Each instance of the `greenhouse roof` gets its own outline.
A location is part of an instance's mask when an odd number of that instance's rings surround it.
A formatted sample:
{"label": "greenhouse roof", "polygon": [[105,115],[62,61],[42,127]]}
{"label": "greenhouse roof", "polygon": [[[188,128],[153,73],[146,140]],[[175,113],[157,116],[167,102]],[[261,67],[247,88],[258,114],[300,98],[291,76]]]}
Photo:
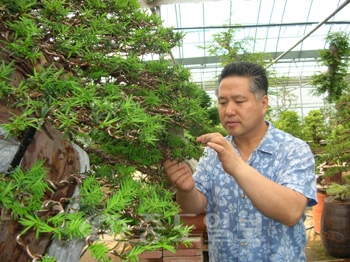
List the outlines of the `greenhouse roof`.
{"label": "greenhouse roof", "polygon": [[336,0],[250,0],[211,1],[149,0],[147,5],[161,16],[164,25],[182,31],[186,34],[181,47],[174,49],[172,53],[175,63],[183,65],[191,69],[193,80],[201,84],[204,89],[210,89],[214,87],[211,83],[222,67],[218,57],[211,57],[207,50],[199,47],[207,47],[212,41],[212,35],[234,26],[240,31],[236,34],[237,40],[250,37],[256,40],[251,47],[251,52],[267,52],[273,60],[271,67],[281,74],[291,77],[291,82],[287,85],[306,85],[314,71],[326,70],[317,65],[318,50],[326,48],[325,37],[329,31],[335,32],[342,31],[350,33],[350,1]]}
{"label": "greenhouse roof", "polygon": [[[328,48],[325,38],[329,32],[344,32],[350,35],[350,0],[210,0],[140,0],[142,5],[161,17],[165,26],[186,33],[181,46],[172,50],[171,58],[174,63],[183,65],[190,69],[193,81],[197,83],[202,88],[215,100],[214,90],[217,86],[217,77],[222,68],[221,60],[216,56],[210,56],[208,48],[213,41],[213,35],[224,31],[231,27],[238,28],[234,39],[239,41],[248,37],[256,40],[248,52],[265,52],[270,58],[269,69],[275,70],[279,76],[288,76],[288,81],[282,85],[284,92],[281,96],[270,96],[270,106],[283,106],[296,111],[303,117],[311,110],[328,107],[325,101],[325,95],[318,97],[311,95],[315,87],[310,85],[311,76],[320,72],[325,72],[327,68],[317,63],[320,50]],[[280,87],[275,87],[277,93]]]}

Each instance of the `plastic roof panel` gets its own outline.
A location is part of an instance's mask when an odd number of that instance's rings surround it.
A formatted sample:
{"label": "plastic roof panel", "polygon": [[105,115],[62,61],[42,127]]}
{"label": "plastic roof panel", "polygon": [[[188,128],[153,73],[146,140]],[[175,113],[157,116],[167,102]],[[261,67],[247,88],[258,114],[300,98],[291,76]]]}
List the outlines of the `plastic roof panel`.
{"label": "plastic roof panel", "polygon": [[[237,40],[248,37],[255,38],[254,51],[275,52],[282,53],[288,50],[334,11],[345,2],[338,0],[234,0],[230,1],[220,1],[193,3],[170,4],[161,6],[161,15],[165,26],[170,26],[187,33],[183,41],[183,47],[175,48],[173,54],[175,58],[190,67],[196,67],[196,64],[188,64],[195,60],[187,58],[203,58],[202,66],[207,67],[206,51],[197,46],[207,46],[212,39],[212,35],[226,29],[225,26],[242,26],[236,36]],[[349,4],[328,20],[328,22],[337,22],[333,24],[324,24],[304,40],[292,49],[294,57],[290,62],[299,61],[315,61],[316,57],[301,57],[302,51],[309,50],[315,51],[325,48],[324,38],[329,31],[350,31],[350,6]],[[278,63],[287,61],[282,57]]]}
{"label": "plastic roof panel", "polygon": [[[173,56],[176,63],[182,64],[191,70],[193,80],[197,82],[208,92],[213,93],[216,83],[216,77],[222,69],[222,65],[217,57],[209,57],[207,51],[197,47],[200,46],[208,46],[212,39],[212,35],[227,29],[227,26],[239,26],[236,36],[236,41],[250,36],[257,41],[253,44],[254,52],[259,51],[270,53],[274,59],[290,49],[292,49],[270,67],[281,74],[294,78],[286,85],[294,90],[301,89],[296,93],[305,94],[305,89],[311,89],[307,85],[311,76],[316,72],[327,70],[317,64],[318,50],[326,48],[324,39],[328,32],[344,31],[350,33],[350,4],[346,5],[325,23],[323,23],[335,10],[350,0],[231,0],[211,1],[195,3],[183,3],[160,5],[160,11],[161,17],[165,26],[174,27],[174,30],[181,30],[187,34],[184,39],[181,47],[173,49]],[[313,100],[312,96],[301,100]],[[307,35],[318,26],[317,30]],[[297,44],[302,38],[305,38],[301,43]],[[319,26],[322,21],[323,25]]]}

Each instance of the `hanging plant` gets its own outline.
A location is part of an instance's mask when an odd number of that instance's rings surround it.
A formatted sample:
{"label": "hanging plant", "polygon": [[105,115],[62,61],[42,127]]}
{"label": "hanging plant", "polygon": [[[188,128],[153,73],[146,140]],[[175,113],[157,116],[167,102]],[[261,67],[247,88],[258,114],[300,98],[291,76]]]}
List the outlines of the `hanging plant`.
{"label": "hanging plant", "polygon": [[310,93],[317,96],[327,94],[326,99],[329,102],[334,102],[340,98],[343,93],[349,86],[349,84],[346,78],[348,74],[349,67],[350,45],[350,39],[348,34],[344,32],[329,32],[325,39],[326,43],[329,46],[328,49],[320,50],[319,53],[319,65],[328,67],[326,72],[319,72],[312,76],[311,85],[316,88]]}

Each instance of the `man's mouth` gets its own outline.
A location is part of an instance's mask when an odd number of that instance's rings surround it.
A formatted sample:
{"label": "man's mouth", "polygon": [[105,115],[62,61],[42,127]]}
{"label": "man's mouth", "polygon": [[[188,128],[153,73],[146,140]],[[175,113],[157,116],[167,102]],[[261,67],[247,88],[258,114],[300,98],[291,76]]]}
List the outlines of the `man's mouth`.
{"label": "man's mouth", "polygon": [[240,123],[236,121],[226,121],[226,125],[229,127],[234,127],[238,125]]}

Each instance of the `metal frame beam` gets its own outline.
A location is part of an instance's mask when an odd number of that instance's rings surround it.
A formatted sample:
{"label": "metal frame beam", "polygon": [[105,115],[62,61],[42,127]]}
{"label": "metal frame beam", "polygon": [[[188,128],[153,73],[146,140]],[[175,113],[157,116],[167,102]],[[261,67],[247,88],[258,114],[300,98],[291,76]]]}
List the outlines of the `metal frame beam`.
{"label": "metal frame beam", "polygon": [[[217,26],[212,26],[192,27],[174,27],[173,30],[196,30],[215,29],[236,28],[253,28],[266,27],[270,27],[299,26],[317,25],[319,23],[317,22],[293,22],[291,23],[269,23],[253,24],[237,25]],[[350,24],[350,21],[332,21],[330,22],[324,22],[323,24],[329,25],[338,24]]]}
{"label": "metal frame beam", "polygon": [[[318,52],[320,52],[317,50],[309,50],[305,51],[292,51],[287,54],[284,55],[283,60],[278,61],[278,63],[289,62],[290,64],[291,60],[295,61],[308,62],[313,62],[317,61],[317,57],[319,56]],[[186,65],[184,66],[193,65],[204,66],[208,64],[220,64],[220,58],[216,56],[212,56],[208,57],[202,57],[182,58],[174,59],[175,63],[177,64]],[[280,56],[283,52],[274,52],[272,53],[266,53],[267,60],[268,59],[275,59]]]}

